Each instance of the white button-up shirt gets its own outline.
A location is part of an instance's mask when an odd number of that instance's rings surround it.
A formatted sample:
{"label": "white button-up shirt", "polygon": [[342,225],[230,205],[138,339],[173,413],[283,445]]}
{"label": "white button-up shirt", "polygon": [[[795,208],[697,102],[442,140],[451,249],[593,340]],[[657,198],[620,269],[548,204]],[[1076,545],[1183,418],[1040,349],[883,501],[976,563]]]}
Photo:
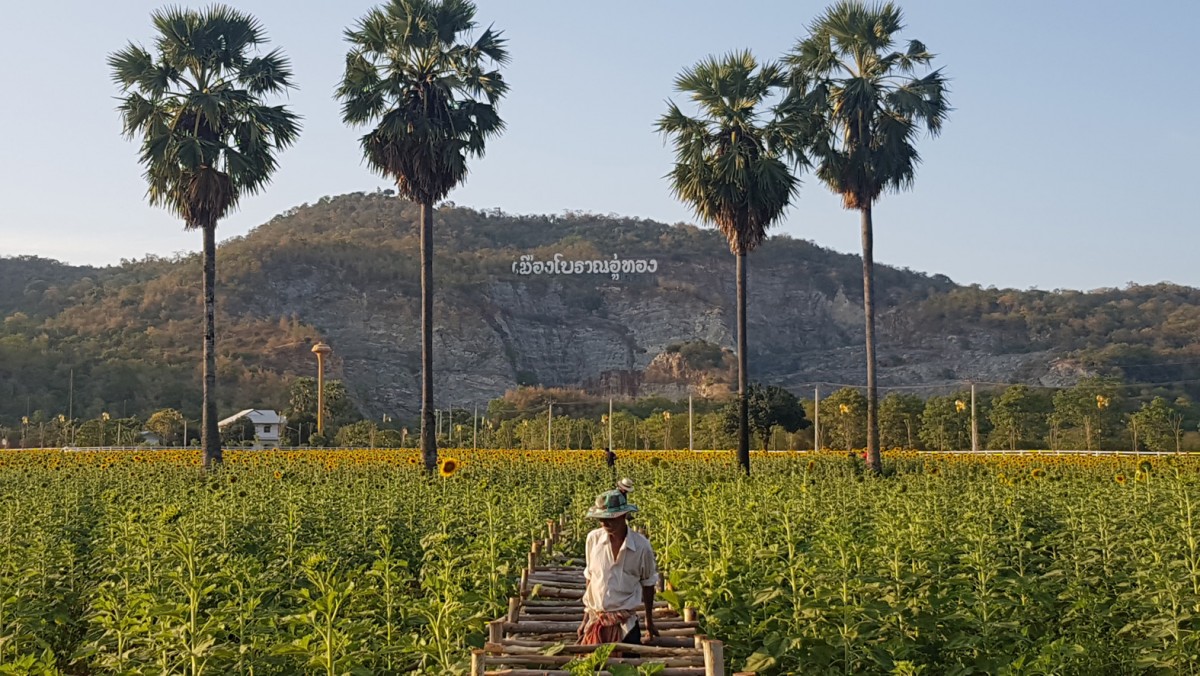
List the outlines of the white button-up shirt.
{"label": "white button-up shirt", "polygon": [[655,586],[659,580],[654,554],[649,541],[646,537],[630,529],[614,560],[608,533],[602,528],[597,528],[588,534],[586,542],[586,560],[585,577],[587,581],[587,588],[583,598],[583,604],[587,609],[599,612],[610,612],[636,609],[643,604],[643,587]]}

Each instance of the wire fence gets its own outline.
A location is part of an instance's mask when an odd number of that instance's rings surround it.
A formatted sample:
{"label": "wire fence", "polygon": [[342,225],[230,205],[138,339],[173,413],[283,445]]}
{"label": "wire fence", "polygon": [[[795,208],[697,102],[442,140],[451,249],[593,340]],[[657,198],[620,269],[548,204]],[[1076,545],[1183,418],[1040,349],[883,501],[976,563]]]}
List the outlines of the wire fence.
{"label": "wire fence", "polygon": [[[1159,456],[1189,455],[1189,452],[1112,450],[1056,449],[1003,449],[930,451],[913,449],[902,452],[924,455],[1030,456]],[[196,451],[201,450],[194,447],[111,446],[107,447],[78,447],[7,449],[11,452],[42,452],[57,451],[73,453],[100,452],[157,452],[187,450]],[[377,449],[368,447],[331,446],[327,447],[288,447],[255,449],[238,447],[229,447],[222,450],[255,452],[266,451],[305,452],[345,452],[383,450],[402,452],[420,452],[418,448]],[[765,452],[773,454],[839,454],[861,452],[832,449],[801,449],[797,450],[771,450]],[[622,453],[644,453],[648,454],[663,453],[660,449],[619,449],[613,449]],[[733,449],[695,449],[693,453],[733,453]],[[572,452],[600,452],[590,449],[553,449],[551,453]],[[546,452],[546,449],[519,449],[523,452]],[[665,452],[687,452],[687,449],[673,449]],[[895,451],[884,450],[882,455],[887,456]],[[480,449],[485,451],[498,449]]]}

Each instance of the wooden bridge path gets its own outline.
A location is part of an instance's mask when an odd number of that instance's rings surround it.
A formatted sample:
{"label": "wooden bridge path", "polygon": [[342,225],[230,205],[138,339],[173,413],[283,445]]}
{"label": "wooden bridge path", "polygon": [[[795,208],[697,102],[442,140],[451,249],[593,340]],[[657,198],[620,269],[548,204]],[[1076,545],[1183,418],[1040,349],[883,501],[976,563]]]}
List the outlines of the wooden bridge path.
{"label": "wooden bridge path", "polygon": [[[471,676],[571,676],[564,666],[573,660],[588,657],[596,647],[576,645],[576,631],[582,620],[584,611],[582,601],[585,587],[583,558],[561,550],[572,541],[564,536],[567,520],[547,521],[546,537],[533,542],[520,580],[519,597],[510,598],[507,615],[488,623],[488,639],[483,649],[472,651]],[[643,637],[644,645],[615,644],[613,652],[622,656],[609,658],[605,664],[641,665],[662,664],[661,676],[725,676],[723,642],[699,633],[699,622],[694,608],[685,608],[682,617],[664,601],[656,601],[653,610],[658,638]],[[644,629],[644,610],[638,610]],[[611,676],[610,671],[600,671],[602,675]],[[733,676],[754,676],[747,672]]]}

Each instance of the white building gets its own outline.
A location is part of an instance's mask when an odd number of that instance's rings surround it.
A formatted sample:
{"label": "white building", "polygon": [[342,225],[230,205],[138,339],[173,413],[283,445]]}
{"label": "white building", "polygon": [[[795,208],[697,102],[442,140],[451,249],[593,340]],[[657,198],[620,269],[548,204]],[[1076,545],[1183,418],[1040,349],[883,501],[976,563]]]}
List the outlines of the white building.
{"label": "white building", "polygon": [[254,429],[254,449],[279,448],[281,434],[286,421],[278,412],[271,410],[247,409],[218,422],[218,428],[223,429],[244,418],[248,419],[252,424]]}

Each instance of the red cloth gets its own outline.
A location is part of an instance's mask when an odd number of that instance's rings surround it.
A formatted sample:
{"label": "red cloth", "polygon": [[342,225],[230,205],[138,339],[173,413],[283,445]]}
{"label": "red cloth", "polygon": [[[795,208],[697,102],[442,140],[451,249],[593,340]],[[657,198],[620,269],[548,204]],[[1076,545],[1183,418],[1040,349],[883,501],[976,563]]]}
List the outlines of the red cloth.
{"label": "red cloth", "polygon": [[601,612],[587,610],[577,632],[578,645],[596,645],[621,642],[626,633],[624,626],[625,622],[634,615],[634,611],[623,611]]}

